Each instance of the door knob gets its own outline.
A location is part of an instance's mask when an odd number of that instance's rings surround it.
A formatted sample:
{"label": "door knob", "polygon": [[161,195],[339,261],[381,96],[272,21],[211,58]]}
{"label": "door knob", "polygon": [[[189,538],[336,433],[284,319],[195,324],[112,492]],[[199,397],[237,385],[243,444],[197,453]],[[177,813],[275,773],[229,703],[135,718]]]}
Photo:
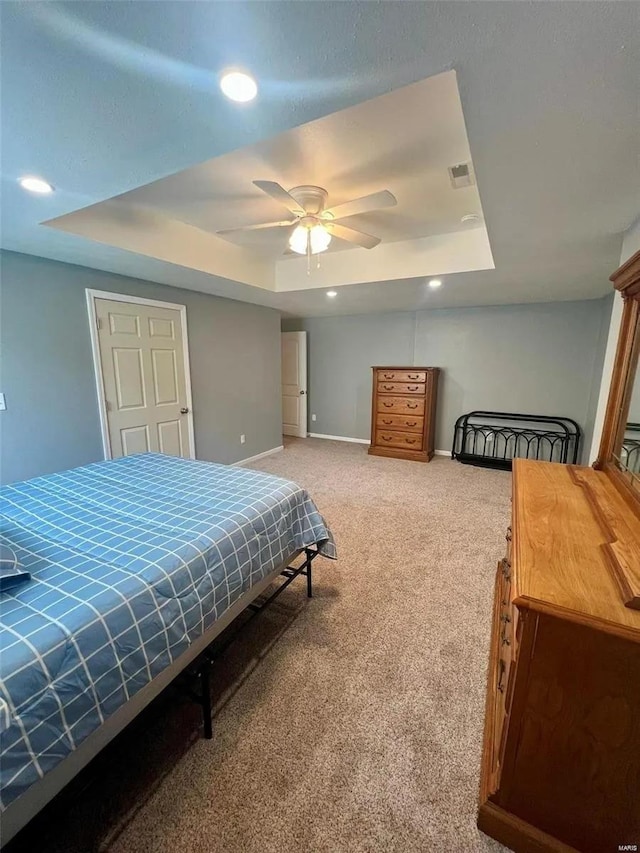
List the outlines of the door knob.
{"label": "door knob", "polygon": [[300,395],[305,395],[306,392],[304,390],[300,390]]}
{"label": "door knob", "polygon": [[180,412],[181,414],[185,414],[189,413],[189,408],[185,407],[181,407]]}

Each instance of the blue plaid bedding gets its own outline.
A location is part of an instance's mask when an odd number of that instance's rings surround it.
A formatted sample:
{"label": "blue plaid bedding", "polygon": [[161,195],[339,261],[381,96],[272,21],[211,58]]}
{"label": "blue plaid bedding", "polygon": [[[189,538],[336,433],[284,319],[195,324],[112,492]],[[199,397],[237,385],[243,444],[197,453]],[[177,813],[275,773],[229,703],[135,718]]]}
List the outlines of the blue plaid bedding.
{"label": "blue plaid bedding", "polygon": [[153,454],[145,454],[91,465],[5,487],[0,498],[1,535],[33,577],[25,585],[0,594],[0,809],[5,807],[63,759],[123,704],[184,652],[243,593],[298,550],[315,543],[326,557],[336,557],[332,535],[308,494],[294,483],[261,472]]}

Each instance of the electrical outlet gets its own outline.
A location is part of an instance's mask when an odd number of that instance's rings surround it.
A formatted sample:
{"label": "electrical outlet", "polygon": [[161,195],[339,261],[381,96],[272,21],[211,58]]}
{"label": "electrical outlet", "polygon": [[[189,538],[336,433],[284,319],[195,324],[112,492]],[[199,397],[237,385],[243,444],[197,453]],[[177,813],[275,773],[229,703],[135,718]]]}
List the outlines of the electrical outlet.
{"label": "electrical outlet", "polygon": [[316,414],[312,414],[311,417],[312,421],[315,422],[316,422],[317,419]]}
{"label": "electrical outlet", "polygon": [[240,437],[240,442],[241,444],[245,444],[246,438],[245,434],[241,434]]}

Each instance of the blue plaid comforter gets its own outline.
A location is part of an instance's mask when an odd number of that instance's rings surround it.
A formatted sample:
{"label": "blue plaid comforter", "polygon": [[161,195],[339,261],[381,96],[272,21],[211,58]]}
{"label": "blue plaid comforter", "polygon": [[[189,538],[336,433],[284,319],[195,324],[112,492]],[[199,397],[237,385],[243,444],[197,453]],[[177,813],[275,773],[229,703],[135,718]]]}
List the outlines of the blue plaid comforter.
{"label": "blue plaid comforter", "polygon": [[0,809],[5,807],[63,759],[123,704],[184,652],[240,595],[299,550],[316,542],[324,556],[335,558],[333,537],[307,493],[296,484],[261,472],[155,454],[145,454],[92,465],[4,487],[0,500],[2,536],[32,576],[31,582],[0,595]]}

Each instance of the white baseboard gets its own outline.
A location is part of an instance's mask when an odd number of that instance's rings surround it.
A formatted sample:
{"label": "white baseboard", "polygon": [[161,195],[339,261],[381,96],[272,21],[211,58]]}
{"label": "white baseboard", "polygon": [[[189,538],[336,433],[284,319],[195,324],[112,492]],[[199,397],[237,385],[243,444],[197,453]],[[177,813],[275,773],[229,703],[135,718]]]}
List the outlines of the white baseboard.
{"label": "white baseboard", "polygon": [[370,445],[370,439],[365,439],[325,434],[309,433],[309,437],[339,441],[363,444]]}
{"label": "white baseboard", "polygon": [[[309,433],[309,437],[332,440],[347,442],[364,444],[369,445],[371,440],[365,439],[350,437],[331,435],[325,434]],[[434,455],[449,457],[451,457],[451,451],[447,450],[434,450]]]}
{"label": "white baseboard", "polygon": [[260,453],[248,458],[232,463],[233,466],[241,466],[245,464],[250,463],[284,450],[284,446],[281,445]]}

